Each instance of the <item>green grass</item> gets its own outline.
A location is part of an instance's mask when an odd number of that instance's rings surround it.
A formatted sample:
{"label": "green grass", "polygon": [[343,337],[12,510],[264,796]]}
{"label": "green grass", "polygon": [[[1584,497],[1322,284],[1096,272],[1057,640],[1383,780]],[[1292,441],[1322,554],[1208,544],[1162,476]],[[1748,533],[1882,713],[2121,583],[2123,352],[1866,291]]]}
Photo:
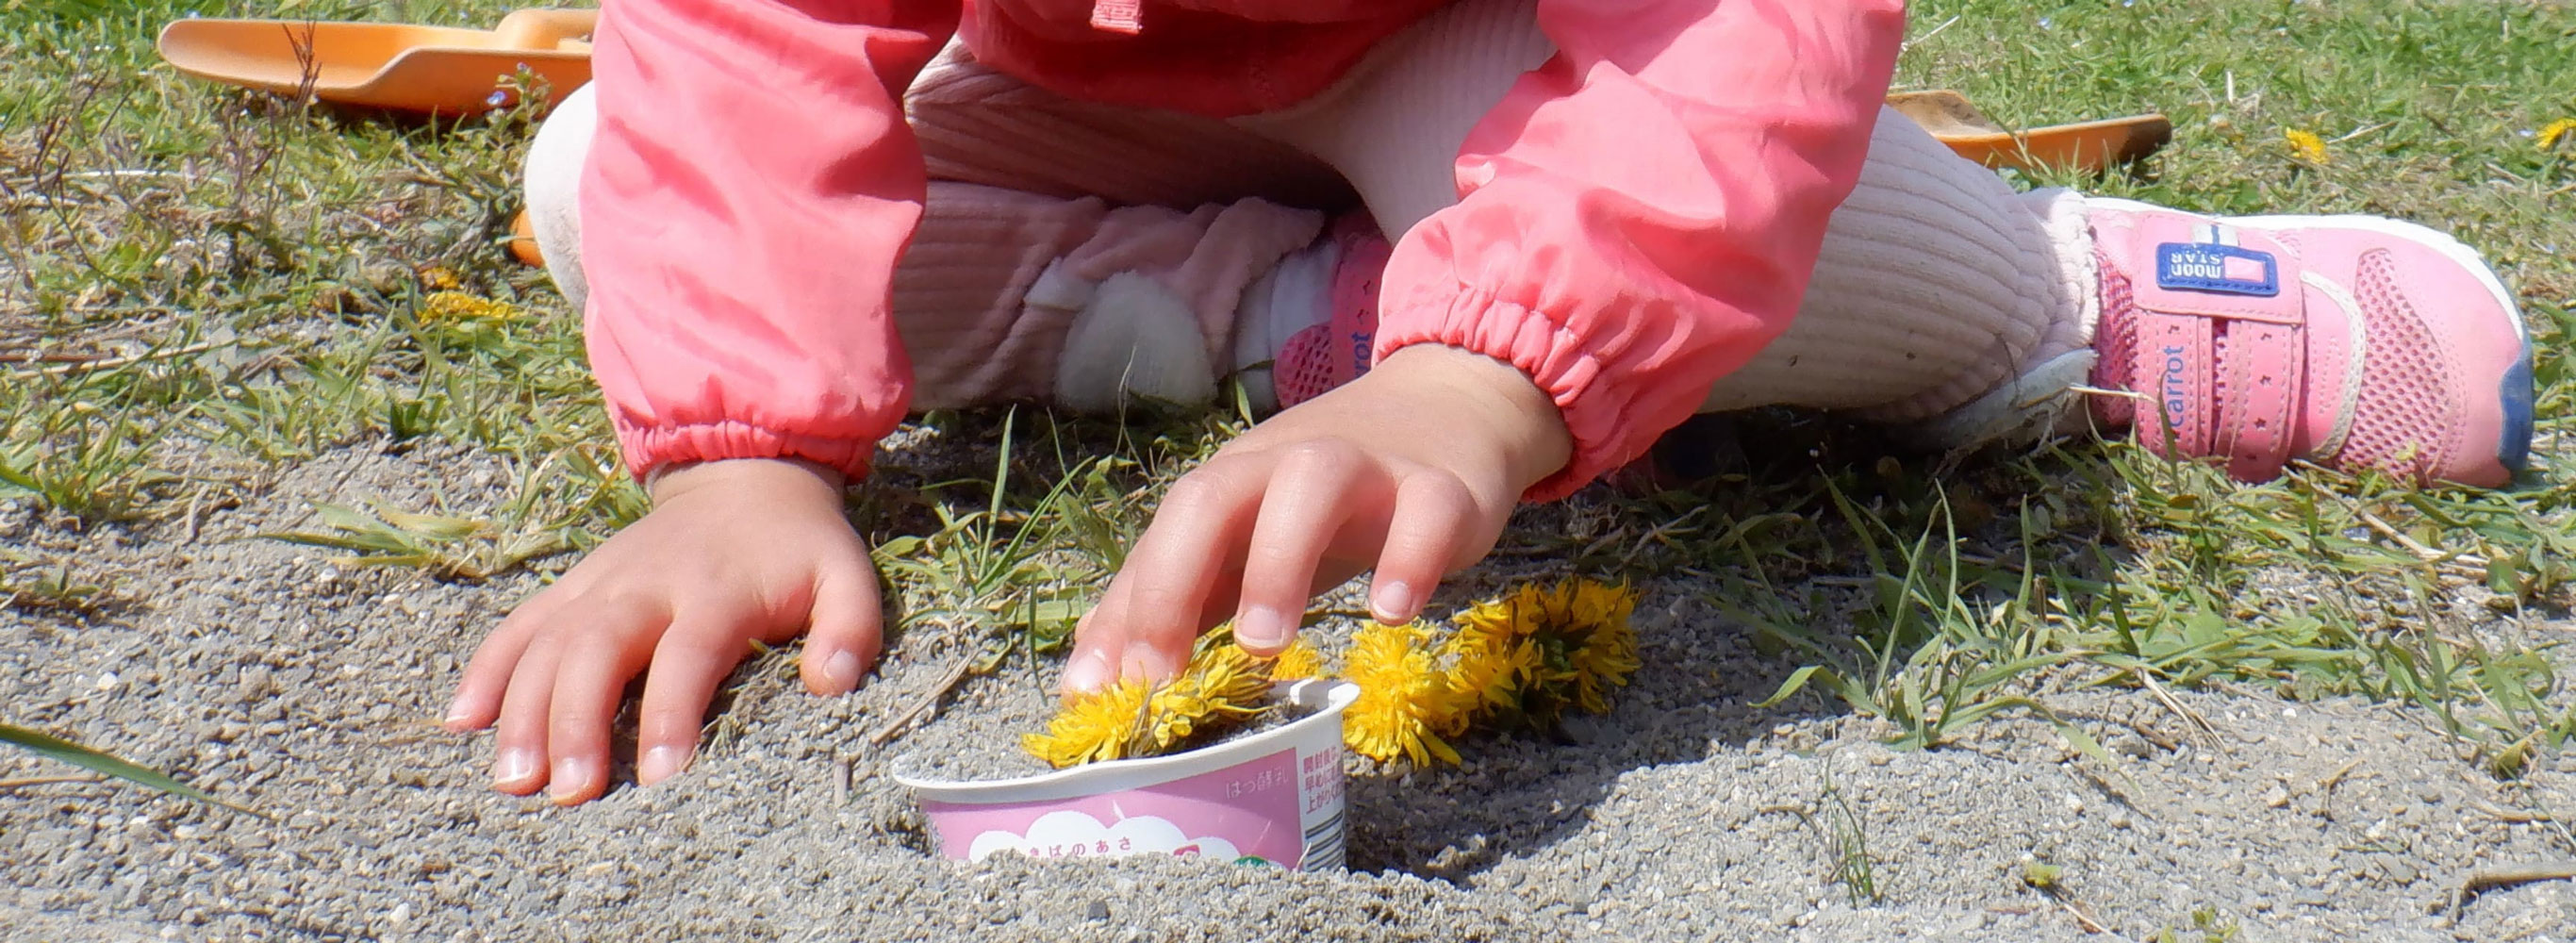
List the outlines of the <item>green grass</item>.
{"label": "green grass", "polygon": [[[2309,469],[2256,488],[2114,445],[1970,458],[1943,472],[1874,447],[1866,434],[1801,417],[1759,417],[1755,470],[1691,491],[1632,499],[1596,494],[1529,514],[1504,549],[1610,575],[1682,577],[1777,656],[1783,697],[1817,699],[1892,721],[1903,744],[1935,748],[1995,714],[2032,713],[2083,734],[2047,707],[2053,693],[2090,685],[2247,688],[2299,698],[2349,693],[2416,703],[2502,775],[2561,745],[2576,723],[2544,638],[2482,616],[2563,614],[2576,565],[2569,459],[2558,446],[2576,398],[2564,349],[2576,304],[2576,141],[2545,152],[2530,133],[2576,111],[2576,8],[2563,3],[1918,0],[1903,85],[1960,88],[2005,123],[2045,124],[2155,109],[2177,120],[2178,142],[2136,179],[2028,179],[2214,212],[2386,212],[2434,224],[2483,249],[2518,290],[2539,346],[2541,466],[2526,487],[2501,493],[2414,492]],[[148,38],[184,13],[490,21],[508,4],[0,2],[0,439],[0,497],[30,501],[60,527],[131,527],[150,537],[253,489],[264,476],[333,448],[453,442],[508,467],[515,497],[489,509],[365,506],[357,494],[290,538],[455,580],[562,565],[645,508],[622,469],[582,361],[576,319],[543,278],[500,251],[533,116],[513,111],[439,127],[329,111],[193,82],[158,64]],[[1028,411],[931,417],[941,438],[978,446],[972,463],[863,491],[853,505],[898,593],[905,626],[971,633],[991,663],[1019,647],[1053,647],[1120,558],[1158,488],[1241,423],[1228,415],[1134,427],[1064,426]],[[15,608],[90,618],[116,581],[75,561],[23,554],[0,560],[0,599]],[[518,313],[489,321],[425,315],[432,268]],[[2297,129],[2329,141],[2326,163],[2296,159],[2283,134]]]}

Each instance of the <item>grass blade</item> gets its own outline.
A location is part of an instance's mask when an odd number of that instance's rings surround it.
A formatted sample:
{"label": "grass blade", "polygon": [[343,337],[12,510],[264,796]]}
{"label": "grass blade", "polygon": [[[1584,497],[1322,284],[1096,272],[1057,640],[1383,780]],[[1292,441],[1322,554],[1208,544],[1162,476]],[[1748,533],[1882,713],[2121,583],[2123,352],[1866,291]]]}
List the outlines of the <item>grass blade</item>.
{"label": "grass blade", "polygon": [[35,730],[0,722],[0,741],[20,746],[38,755],[68,763],[105,775],[125,780],[170,794],[265,818],[261,813],[223,800],[162,773],[103,752]]}

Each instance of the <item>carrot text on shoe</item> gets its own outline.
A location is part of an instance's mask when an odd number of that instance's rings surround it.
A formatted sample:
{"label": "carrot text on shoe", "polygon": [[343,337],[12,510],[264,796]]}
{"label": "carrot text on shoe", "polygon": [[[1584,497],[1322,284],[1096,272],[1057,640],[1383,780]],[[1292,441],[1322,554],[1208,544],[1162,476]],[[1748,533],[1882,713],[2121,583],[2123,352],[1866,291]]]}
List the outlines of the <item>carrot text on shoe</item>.
{"label": "carrot text on shoe", "polygon": [[2161,381],[2165,412],[2165,422],[2168,427],[2178,429],[2183,421],[2188,405],[2183,375],[2185,364],[2182,347],[2169,345],[2161,349],[2166,358]]}

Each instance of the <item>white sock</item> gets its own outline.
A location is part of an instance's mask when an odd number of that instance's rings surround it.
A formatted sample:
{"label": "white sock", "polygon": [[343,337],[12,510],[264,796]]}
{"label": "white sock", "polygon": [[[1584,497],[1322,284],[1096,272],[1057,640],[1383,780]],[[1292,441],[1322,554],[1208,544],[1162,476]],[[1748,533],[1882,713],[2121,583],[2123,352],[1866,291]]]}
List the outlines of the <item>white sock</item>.
{"label": "white sock", "polygon": [[1107,415],[1146,405],[1204,406],[1214,401],[1217,376],[1207,357],[1204,336],[1191,307],[1150,277],[1123,271],[1100,283],[1069,329],[1057,371],[1054,395],[1056,404],[1082,412]]}
{"label": "white sock", "polygon": [[2091,331],[2099,310],[2090,237],[2079,199],[2061,190],[2019,194],[1992,171],[1959,157],[1909,120],[1888,109],[1881,113],[1860,184],[1833,216],[1808,292],[1791,328],[1743,369],[1715,384],[1703,412],[1774,404],[1852,410],[1874,420],[1914,427],[1941,446],[1965,446],[2030,424],[2024,413],[2056,407],[2089,366]]}
{"label": "white sock", "polygon": [[1301,331],[1329,320],[1331,283],[1340,257],[1339,244],[1329,237],[1286,258],[1246,291],[1237,315],[1232,367],[1254,410],[1267,413],[1279,408],[1271,365],[1290,338]]}

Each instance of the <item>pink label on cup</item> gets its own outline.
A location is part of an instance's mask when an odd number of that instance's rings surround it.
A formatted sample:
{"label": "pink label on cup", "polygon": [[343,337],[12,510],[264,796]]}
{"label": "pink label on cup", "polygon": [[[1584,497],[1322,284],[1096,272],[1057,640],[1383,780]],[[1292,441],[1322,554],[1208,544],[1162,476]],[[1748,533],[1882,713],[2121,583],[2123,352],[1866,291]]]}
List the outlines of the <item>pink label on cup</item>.
{"label": "pink label on cup", "polygon": [[1304,850],[1294,749],[1285,749],[1229,767],[1157,785],[1071,800],[978,805],[923,800],[923,809],[934,825],[945,857],[978,860],[1000,851],[1014,851],[1040,859],[1161,853],[1233,861],[1249,857],[1288,867],[1297,867]]}

